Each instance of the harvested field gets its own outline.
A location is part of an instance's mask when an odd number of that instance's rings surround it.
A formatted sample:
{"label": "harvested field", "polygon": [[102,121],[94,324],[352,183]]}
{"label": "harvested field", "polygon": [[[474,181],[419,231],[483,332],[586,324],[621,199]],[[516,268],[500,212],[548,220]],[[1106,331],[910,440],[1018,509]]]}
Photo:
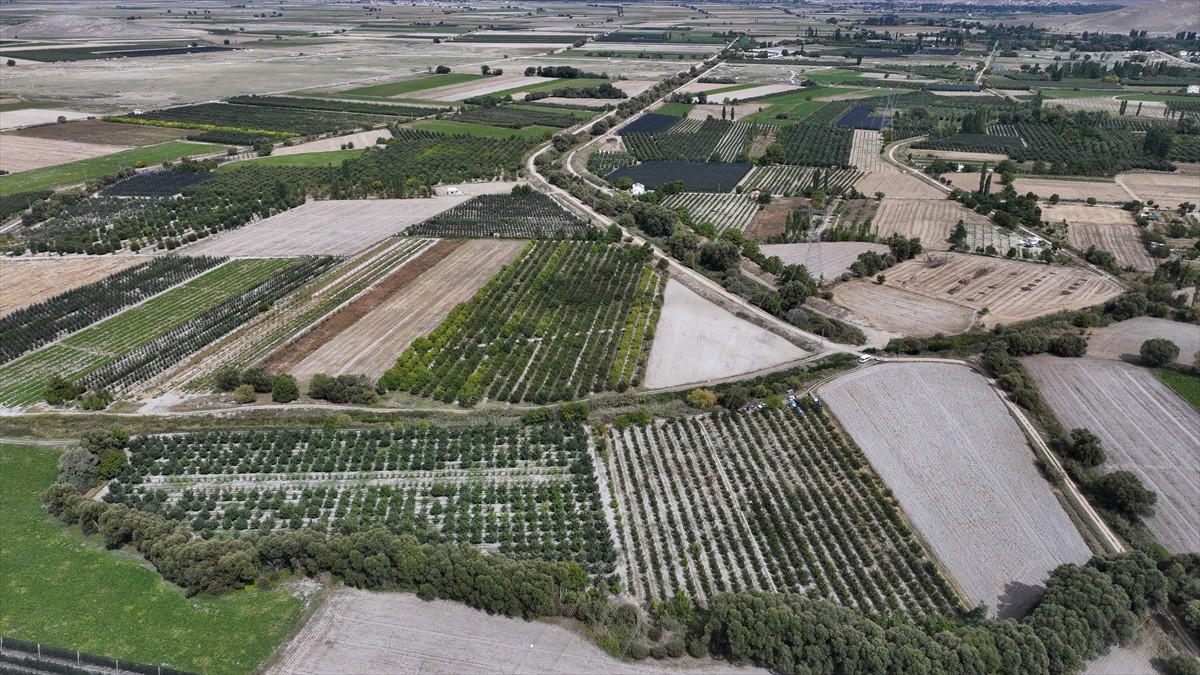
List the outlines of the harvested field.
{"label": "harvested field", "polygon": [[0,146],[3,146],[3,152],[0,156],[0,169],[13,173],[63,164],[79,160],[106,155],[131,149],[126,147],[33,138],[4,134],[0,139]]}
{"label": "harvested field", "polygon": [[[759,103],[745,103],[726,107],[726,111],[733,109],[733,121],[739,121],[748,116],[766,109],[766,105]],[[695,105],[687,114],[688,119],[704,120],[710,117],[716,118],[721,112],[715,106],[711,107],[707,105]]]}
{"label": "harvested field", "polygon": [[1007,155],[995,153],[967,152],[944,150],[935,150],[913,149],[908,151],[914,158],[928,157],[929,158],[938,158],[950,161],[973,162],[986,162],[994,164],[1007,159]]}
{"label": "harvested field", "polygon": [[724,672],[761,673],[765,671],[714,664],[702,668],[682,669],[622,662],[612,658],[574,632],[556,625],[488,614],[457,603],[441,600],[425,601],[412,594],[382,593],[345,589],[331,595],[296,636],[279,650],[279,659],[264,672],[270,675],[347,672],[362,673],[612,673],[616,675],[645,675]]}
{"label": "harvested field", "polygon": [[851,148],[850,164],[864,172],[889,173],[899,173],[899,169],[884,161],[881,155],[883,144],[881,132],[877,131],[855,129]]}
{"label": "harvested field", "polygon": [[[1086,201],[1090,196],[1102,203],[1121,204],[1136,197],[1117,183],[1111,181],[1027,178],[1015,178],[1014,187],[1019,194],[1032,192],[1045,199],[1057,193],[1063,201]],[[954,186],[969,192],[977,190],[979,185],[979,173],[950,173],[942,175]]]}
{"label": "harvested field", "polygon": [[86,119],[89,114],[72,111],[30,108],[7,111],[0,111],[0,130],[7,130],[36,125],[51,124],[56,122],[59,117],[65,117],[68,121]]}
{"label": "harvested field", "polygon": [[82,120],[61,124],[56,124],[30,127],[7,133],[4,137],[17,136],[63,141],[132,147],[157,144],[180,139],[196,132],[186,129],[173,129],[152,126],[123,124],[93,120]]}
{"label": "harvested field", "polygon": [[[1089,112],[1106,112],[1113,118],[1121,117],[1120,113],[1122,101],[1112,97],[1087,97],[1083,98],[1072,98],[1054,99],[1046,102],[1047,108],[1061,106],[1069,111],[1085,110]],[[1125,118],[1161,120],[1167,116],[1166,104],[1158,101],[1129,101],[1126,107]]]}
{"label": "harvested field", "polygon": [[391,138],[391,133],[387,128],[375,130],[365,131],[349,135],[326,138],[290,146],[277,148],[273,151],[272,156],[301,154],[307,153],[336,151],[341,149],[347,143],[353,143],[355,148],[365,148],[376,144],[377,138]]}
{"label": "harvested field", "polygon": [[973,324],[975,311],[953,303],[933,299],[863,279],[837,285],[834,289],[834,302],[862,316],[873,327],[888,332],[919,337],[928,337],[938,333],[951,334],[966,332]]}
{"label": "harvested field", "polygon": [[819,394],[865,453],[873,468],[882,476],[925,541],[973,603],[985,603],[1001,618],[1021,615],[1040,595],[1039,587],[1052,569],[1065,562],[1082,563],[1090,558],[1090,551],[1034,464],[1034,457],[1023,435],[1002,402],[981,375],[964,366],[938,363],[890,363],[861,368],[820,387]]}
{"label": "harvested field", "polygon": [[[981,245],[994,244],[1002,254],[1012,245],[1011,241],[982,243],[986,233],[999,231],[988,218],[954,201],[943,199],[939,200],[921,199],[898,199],[890,197],[883,199],[873,222],[875,232],[883,238],[897,233],[907,237],[919,237],[924,247],[930,250],[948,250],[950,246],[948,240],[959,220],[963,221],[969,232],[976,231]],[[976,243],[972,237],[967,240],[973,250]],[[1009,245],[1002,248],[1001,243]]]}
{"label": "harvested field", "polygon": [[215,237],[211,237],[185,250],[188,254],[242,257],[286,257],[311,254],[348,255],[356,253],[383,239],[401,232],[409,226],[445,211],[470,199],[466,194],[422,199],[394,200],[345,200],[311,201],[296,208]]}
{"label": "harvested field", "polygon": [[419,96],[424,100],[453,102],[515,88],[540,84],[553,81],[557,78],[529,76],[518,73],[504,75],[421,91]]}
{"label": "harvested field", "polygon": [[1155,204],[1172,210],[1183,202],[1200,203],[1200,176],[1183,174],[1145,173],[1125,173],[1117,176],[1115,181],[1142,201],[1154,200]]}
{"label": "harvested field", "polygon": [[1152,272],[1158,264],[1150,257],[1142,243],[1132,214],[1125,210],[1113,207],[1095,207],[1059,204],[1043,206],[1042,220],[1051,223],[1067,222],[1068,226],[1067,243],[1080,251],[1086,251],[1091,245],[1113,253],[1121,267],[1132,267],[1138,271]]}
{"label": "harvested field", "polygon": [[864,195],[872,196],[877,192],[883,192],[885,196],[908,199],[921,199],[942,200],[946,199],[946,193],[928,182],[911,175],[891,172],[869,173],[862,177],[854,186],[857,191]]}
{"label": "harvested field", "polygon": [[1125,470],[1136,474],[1144,485],[1158,494],[1154,515],[1143,520],[1156,539],[1172,553],[1200,552],[1200,523],[1195,516],[1200,510],[1200,414],[1146,369],[1126,363],[1089,358],[1073,359],[1041,355],[1024,359],[1048,405],[1065,428],[1088,428],[1100,438],[1107,455],[1107,462],[1101,468],[1106,471]]}
{"label": "harvested field", "polygon": [[429,333],[440,324],[456,305],[467,300],[505,265],[513,261],[526,244],[518,240],[463,240],[451,253],[411,282],[403,267],[399,271],[405,278],[388,297],[376,297],[368,301],[366,314],[359,314],[363,306],[345,317],[333,316],[331,327],[318,336],[328,335],[329,339],[300,361],[289,371],[304,381],[317,373],[336,375],[364,373],[373,378],[381,376],[414,339]]}
{"label": "harvested field", "polygon": [[1145,340],[1153,338],[1166,338],[1176,343],[1181,348],[1177,363],[1182,364],[1190,363],[1194,354],[1200,349],[1200,330],[1196,325],[1149,317],[1138,317],[1092,330],[1088,336],[1088,356],[1116,360],[1138,360],[1140,347]]}
{"label": "harvested field", "polygon": [[16,259],[0,256],[0,316],[37,303],[64,292],[99,280],[119,271],[146,261],[144,257],[122,256],[82,256],[67,258]]}
{"label": "harvested field", "polygon": [[753,98],[757,98],[800,90],[799,86],[780,84],[753,87],[715,94],[709,94],[707,100],[709,104],[720,104],[735,101],[746,101]]}
{"label": "harvested field", "polygon": [[643,385],[650,390],[741,375],[803,358],[809,354],[780,337],[737,317],[698,295],[678,282],[670,279],[667,284],[662,309],[650,354]]}
{"label": "harvested field", "polygon": [[989,309],[984,318],[987,324],[1010,323],[1069,309],[1079,309],[1103,302],[1120,294],[1122,289],[1108,278],[1084,268],[1074,268],[953,253],[924,255],[888,269],[886,285],[907,290],[922,296],[961,305],[974,310]]}
{"label": "harvested field", "polygon": [[863,242],[826,242],[820,243],[775,244],[759,246],[765,256],[778,256],[785,264],[805,266],[813,277],[833,281],[849,270],[850,265],[855,262],[859,255],[870,250],[882,254],[889,252],[887,245]]}

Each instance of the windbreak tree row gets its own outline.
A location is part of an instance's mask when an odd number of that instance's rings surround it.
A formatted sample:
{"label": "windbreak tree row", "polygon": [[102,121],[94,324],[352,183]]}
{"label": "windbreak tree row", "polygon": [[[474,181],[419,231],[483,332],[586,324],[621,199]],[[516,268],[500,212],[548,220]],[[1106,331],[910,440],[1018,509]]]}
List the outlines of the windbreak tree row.
{"label": "windbreak tree row", "polygon": [[259,431],[210,431],[190,434],[136,437],[130,442],[131,464],[111,486],[105,500],[185,522],[206,538],[218,533],[263,535],[274,531],[310,528],[347,534],[383,527],[395,534],[413,535],[423,543],[449,542],[467,544],[519,558],[575,561],[592,574],[610,574],[616,559],[587,445],[586,430],[577,423],[534,426],[411,427],[389,430],[343,430],[283,429]]}
{"label": "windbreak tree row", "polygon": [[96,282],[70,290],[39,303],[18,310],[0,318],[0,363],[5,363],[64,335],[78,330],[197,275],[223,262],[225,258],[165,256],[144,264],[129,268]]}
{"label": "windbreak tree row", "polygon": [[482,288],[471,301],[457,306],[434,332],[413,342],[381,380],[381,386],[468,407],[485,399],[543,403],[582,397],[589,393],[638,386],[644,369],[665,284],[661,276],[647,268],[650,256],[647,250],[583,242],[541,242],[531,245],[523,256]]}

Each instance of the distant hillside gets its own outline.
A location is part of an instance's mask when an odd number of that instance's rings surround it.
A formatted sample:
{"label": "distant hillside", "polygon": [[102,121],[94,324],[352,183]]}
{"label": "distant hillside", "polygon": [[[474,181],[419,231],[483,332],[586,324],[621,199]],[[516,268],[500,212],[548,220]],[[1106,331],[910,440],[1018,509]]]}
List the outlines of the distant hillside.
{"label": "distant hillside", "polygon": [[93,17],[73,15],[50,15],[0,29],[0,38],[88,38],[121,39],[187,37],[195,34],[190,31],[151,24],[142,21],[130,21],[101,17]]}

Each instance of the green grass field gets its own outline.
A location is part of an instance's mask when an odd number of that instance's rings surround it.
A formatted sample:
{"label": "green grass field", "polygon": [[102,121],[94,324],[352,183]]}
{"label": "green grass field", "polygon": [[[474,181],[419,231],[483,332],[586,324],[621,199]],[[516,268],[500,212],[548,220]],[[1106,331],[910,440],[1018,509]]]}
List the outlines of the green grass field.
{"label": "green grass field", "polygon": [[56,344],[52,344],[0,367],[0,404],[12,406],[29,405],[39,400],[47,382],[55,373],[73,379],[87,374],[267,279],[293,262],[288,258],[273,259],[243,259],[231,261],[128,310],[75,334]]}
{"label": "green grass field", "polygon": [[354,158],[362,154],[366,148],[355,148],[355,149],[273,156],[257,158],[223,164],[217,168],[217,172],[228,172],[244,166],[290,166],[315,167],[332,165],[339,166],[345,160]]}
{"label": "green grass field", "polygon": [[172,141],[103,156],[14,174],[0,177],[0,196],[27,191],[52,188],[82,182],[102,175],[115,173],[123,168],[132,167],[141,162],[143,166],[151,166],[167,160],[175,160],[185,156],[204,154],[220,150],[224,146],[184,141]]}
{"label": "green grass field", "polygon": [[482,79],[482,75],[478,74],[456,73],[447,73],[420,77],[415,79],[405,80],[345,90],[336,93],[347,96],[390,97],[408,93]]}
{"label": "green grass field", "polygon": [[1042,92],[1047,99],[1075,99],[1088,98],[1113,97],[1113,92],[1109,90],[1088,90],[1082,89],[1078,90],[1068,89],[1043,89]]}
{"label": "green grass field", "polygon": [[1150,93],[1130,93],[1118,95],[1116,98],[1125,100],[1136,101],[1153,101],[1158,102],[1175,101],[1179,102],[1200,101],[1200,96],[1192,96],[1172,94]]}
{"label": "green grass field", "polygon": [[1155,375],[1195,409],[1200,410],[1200,375],[1165,369],[1154,369]]}
{"label": "green grass field", "polygon": [[819,71],[807,72],[803,76],[823,85],[831,85],[849,82],[860,83],[873,80],[867,78],[856,72],[835,69],[828,71]]}
{"label": "green grass field", "polygon": [[180,589],[165,582],[138,557],[126,553],[105,551],[98,542],[84,538],[77,529],[60,525],[41,508],[40,495],[56,479],[58,453],[32,446],[0,444],[0,544],[3,548],[4,577],[0,589],[0,635],[151,664],[164,664],[191,671],[217,674],[252,673],[286,637],[301,615],[301,601],[282,591],[248,589],[217,598],[203,597],[186,598]]}
{"label": "green grass field", "polygon": [[[825,105],[826,102],[811,100],[819,96],[831,96],[856,90],[850,89],[822,89],[818,90],[803,90],[757,100],[749,103],[751,105],[766,105],[766,109],[748,116],[742,121],[785,125],[805,119]],[[776,117],[780,114],[787,114],[789,119],[783,120]]]}
{"label": "green grass field", "polygon": [[[511,95],[516,100],[522,99],[525,93],[545,91],[552,91],[556,89],[574,86],[587,87],[594,87],[606,83],[615,84],[619,90],[620,84],[610,79],[589,79],[576,81],[568,79],[555,79],[546,82],[531,84],[504,90],[488,95],[499,96]],[[619,100],[614,100],[614,104],[619,103]]]}
{"label": "green grass field", "polygon": [[693,104],[674,102],[668,102],[652,112],[660,114],[681,117],[686,117],[693,107]]}
{"label": "green grass field", "polygon": [[551,127],[541,126],[533,126],[520,129],[510,129],[472,123],[466,123],[444,120],[420,120],[404,125],[406,127],[450,134],[466,134],[476,136],[497,138],[515,136],[534,138],[542,138],[547,132],[552,133],[560,130]]}

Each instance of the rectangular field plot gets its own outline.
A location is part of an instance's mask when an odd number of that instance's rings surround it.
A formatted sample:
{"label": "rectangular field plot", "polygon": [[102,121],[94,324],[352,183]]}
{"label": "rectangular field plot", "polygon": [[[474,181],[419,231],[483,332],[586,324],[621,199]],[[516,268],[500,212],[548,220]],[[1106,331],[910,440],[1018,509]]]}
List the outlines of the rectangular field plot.
{"label": "rectangular field plot", "polygon": [[4,134],[0,139],[4,151],[0,158],[0,169],[12,173],[52,166],[129,150],[130,147],[51,140]]}
{"label": "rectangular field plot", "polygon": [[1190,363],[1194,354],[1200,350],[1200,333],[1195,324],[1182,323],[1165,319],[1146,317],[1137,317],[1125,321],[1114,323],[1102,328],[1094,329],[1088,336],[1088,356],[1118,360],[1129,358],[1139,358],[1140,346],[1145,340],[1153,338],[1164,338],[1172,341],[1181,349],[1175,363],[1182,365]]}
{"label": "rectangular field plot", "polygon": [[234,257],[282,257],[311,254],[334,255],[355,254],[384,239],[402,232],[409,226],[463,203],[471,197],[464,195],[420,199],[392,200],[345,200],[311,201],[295,208],[238,229],[205,239],[186,250],[189,255],[220,255]]}
{"label": "rectangular field plot", "polygon": [[1132,214],[1124,209],[1061,204],[1043,206],[1042,220],[1054,224],[1067,222],[1067,242],[1080,251],[1085,251],[1092,246],[1113,253],[1122,268],[1129,267],[1142,272],[1152,272],[1157,266],[1155,260],[1150,257],[1142,243]]}
{"label": "rectangular field plot", "polygon": [[637,386],[641,381],[661,303],[664,281],[638,250],[580,242],[534,242],[523,257],[485,285],[471,301],[456,307],[436,330],[407,349],[381,379],[385,387],[468,407],[486,399],[543,403],[579,397],[594,392]]}
{"label": "rectangular field plot", "polygon": [[822,397],[894,493],[905,512],[943,565],[973,603],[985,603],[1002,618],[1021,615],[1040,595],[1038,588],[1053,568],[1067,562],[1084,563],[1091,553],[1035,466],[1034,455],[1000,399],[979,374],[955,364],[888,364],[860,369],[819,387]]}
{"label": "rectangular field plot", "polygon": [[920,295],[887,285],[881,285],[865,279],[856,279],[835,286],[833,291],[835,303],[861,316],[872,326],[881,330],[906,336],[927,337],[940,333],[951,334],[965,333],[973,326],[976,311],[961,305]]}
{"label": "rectangular field plot", "polygon": [[1180,203],[1188,201],[1194,204],[1200,202],[1200,176],[1193,174],[1132,173],[1118,175],[1116,181],[1143,202],[1153,199],[1156,204],[1169,209],[1176,208]]}
{"label": "rectangular field plot", "polygon": [[931,250],[949,250],[951,245],[948,240],[958,222],[963,221],[968,231],[967,243],[970,249],[991,245],[995,247],[998,253],[1003,254],[1011,247],[1020,243],[1020,238],[1012,231],[1001,232],[988,218],[951,200],[905,199],[884,197],[873,221],[875,232],[882,237],[900,234],[906,237],[919,237],[924,248]]}
{"label": "rectangular field plot", "polygon": [[926,297],[956,304],[975,310],[989,309],[985,319],[988,324],[1009,323],[1068,309],[1078,309],[1098,304],[1119,295],[1122,289],[1117,283],[1100,274],[1084,268],[1066,267],[955,253],[930,253],[888,269],[885,285],[905,290]]}
{"label": "rectangular field plot", "polygon": [[427,540],[470,544],[516,557],[576,561],[592,574],[610,574],[616,557],[588,450],[587,432],[578,422],[567,425],[406,428],[398,430],[320,430],[212,431],[177,435],[136,437],[130,444],[133,478],[111,483],[106,500],[157,513],[174,520],[190,522],[197,532],[264,532],[315,526],[330,531],[354,532],[379,527]]}
{"label": "rectangular field plot", "polygon": [[686,207],[691,218],[697,223],[710,222],[721,232],[730,228],[745,231],[759,209],[758,202],[747,194],[687,193],[678,193],[663,200],[663,205],[672,208]]}
{"label": "rectangular field plot", "polygon": [[894,166],[884,161],[881,155],[883,144],[881,132],[863,129],[855,129],[851,149],[850,164],[864,172],[895,173],[900,172]]}
{"label": "rectangular field plot", "polygon": [[17,259],[9,257],[0,257],[0,316],[37,303],[64,292],[99,280],[144,261],[139,257],[85,256],[85,257]]}
{"label": "rectangular field plot", "polygon": [[948,193],[925,180],[906,173],[884,172],[866,174],[854,184],[855,189],[863,195],[873,197],[880,191],[887,197],[911,199],[945,200]]}
{"label": "rectangular field plot", "polygon": [[[252,317],[261,300],[272,300],[273,291],[285,289],[292,280],[285,272],[295,261],[278,259],[232,261],[53,345],[41,349],[0,367],[0,405],[11,407],[30,405],[39,399],[47,382],[56,374],[72,379],[83,377],[85,385],[119,390],[121,385],[152,376],[216,338]],[[292,275],[308,273],[307,268],[296,267]]]}
{"label": "rectangular field plot", "polygon": [[775,195],[792,196],[810,188],[821,188],[828,194],[844,193],[859,180],[863,174],[854,169],[824,170],[798,166],[780,165],[754,167],[746,176],[741,184],[744,191],[759,190],[767,190]]}
{"label": "rectangular field plot", "polygon": [[[443,241],[427,254],[438,258],[429,269],[421,258],[401,268],[380,286],[392,293],[364,296],[335,314],[311,333],[271,358],[275,369],[287,370],[303,380],[319,373],[335,375],[362,373],[376,379],[395,363],[396,356],[408,348],[414,340],[433,331],[457,304],[468,300],[494,275],[518,256],[525,245],[518,241],[473,240],[464,242]],[[443,255],[442,247],[451,249]]]}
{"label": "rectangular field plot", "polygon": [[1098,436],[1107,455],[1104,471],[1123,470],[1134,472],[1146,487],[1158,494],[1154,515],[1145,519],[1145,523],[1160,543],[1173,553],[1200,552],[1200,442],[1200,414],[1155,377],[1150,370],[1125,363],[1087,358],[1075,359],[1047,356],[1028,357],[1025,361],[1034,376],[1047,403],[1065,428],[1087,428]]}
{"label": "rectangular field plot", "polygon": [[802,593],[870,611],[951,612],[960,604],[895,509],[886,487],[867,469],[863,456],[821,412],[765,411],[694,417],[610,431],[611,450],[599,477],[613,481],[618,510],[625,524],[620,545],[631,591],[645,600],[666,600],[681,590],[703,603],[716,592],[754,589]]}
{"label": "rectangular field plot", "polygon": [[862,253],[872,251],[881,255],[889,252],[887,245],[862,242],[818,242],[813,243],[779,244],[763,245],[759,248],[765,256],[778,256],[785,265],[802,265],[815,279],[835,280],[847,271]]}

